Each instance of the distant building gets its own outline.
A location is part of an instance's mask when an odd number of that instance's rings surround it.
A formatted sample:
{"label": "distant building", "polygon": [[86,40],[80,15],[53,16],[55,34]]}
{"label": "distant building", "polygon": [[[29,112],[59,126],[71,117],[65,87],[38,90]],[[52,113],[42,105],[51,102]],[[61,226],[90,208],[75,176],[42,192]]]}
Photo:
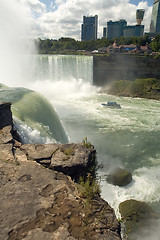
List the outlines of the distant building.
{"label": "distant building", "polygon": [[96,15],[94,16],[87,16],[89,17],[83,16],[83,22],[81,30],[81,40],[84,41],[93,40],[97,40],[97,36],[98,22],[98,16]]}
{"label": "distant building", "polygon": [[150,46],[148,45],[142,46],[138,46],[133,44],[127,45],[117,45],[117,44],[115,41],[113,44],[106,48],[108,49],[106,50],[109,55],[116,54],[143,54],[141,55],[147,54],[151,54],[152,52],[152,50]]}
{"label": "distant building", "polygon": [[137,9],[136,11],[136,15],[137,25],[141,25],[141,23],[143,20],[144,15],[145,11],[144,9]]}
{"label": "distant building", "polygon": [[152,11],[151,21],[150,28],[150,33],[158,33],[156,34],[160,33],[160,0],[154,0]]}
{"label": "distant building", "polygon": [[107,33],[106,35],[108,39],[121,38],[119,37],[123,36],[123,29],[127,24],[126,20],[122,19],[120,21],[116,21],[114,22],[110,20],[111,21],[107,22]]}
{"label": "distant building", "polygon": [[107,34],[107,28],[105,26],[103,29],[103,38],[106,38]]}
{"label": "distant building", "polygon": [[125,26],[123,30],[123,36],[126,37],[126,38],[135,36],[136,37],[142,37],[144,34],[144,25],[134,25],[132,26]]}
{"label": "distant building", "polygon": [[[136,37],[140,37],[144,35],[144,25],[141,25],[141,23],[143,20],[144,15],[145,11],[144,9],[137,9],[136,12],[136,17],[137,25],[129,26],[127,26],[127,21],[123,19],[122,19],[118,21],[111,21],[111,20],[108,22],[107,23],[106,37],[109,39],[112,39],[119,38],[122,36],[127,37],[131,37],[135,36]],[[103,37],[105,37],[105,27],[103,30]]]}

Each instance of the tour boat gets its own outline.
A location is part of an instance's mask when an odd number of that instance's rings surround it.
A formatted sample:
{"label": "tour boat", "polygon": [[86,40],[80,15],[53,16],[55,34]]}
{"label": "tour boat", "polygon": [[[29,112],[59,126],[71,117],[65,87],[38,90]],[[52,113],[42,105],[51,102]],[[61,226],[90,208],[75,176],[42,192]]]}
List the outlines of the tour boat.
{"label": "tour boat", "polygon": [[102,103],[101,105],[105,107],[114,108],[121,108],[120,104],[118,104],[115,102],[108,102],[106,103]]}

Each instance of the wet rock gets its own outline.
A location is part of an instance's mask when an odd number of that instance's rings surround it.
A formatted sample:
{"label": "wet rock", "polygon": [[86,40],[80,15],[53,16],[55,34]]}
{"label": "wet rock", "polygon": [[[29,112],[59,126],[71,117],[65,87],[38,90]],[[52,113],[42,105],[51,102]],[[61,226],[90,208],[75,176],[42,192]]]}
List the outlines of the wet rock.
{"label": "wet rock", "polygon": [[132,180],[132,174],[127,170],[117,167],[118,168],[116,168],[108,175],[106,180],[110,183],[116,185],[121,186],[125,186],[131,182]]}
{"label": "wet rock", "polygon": [[153,219],[157,218],[158,216],[151,207],[144,202],[139,201],[131,199],[123,202],[119,204],[119,210],[121,214],[122,219],[124,222],[126,229],[126,233],[129,234],[130,234],[139,230],[139,228],[144,228],[144,227],[149,225],[149,222]]}

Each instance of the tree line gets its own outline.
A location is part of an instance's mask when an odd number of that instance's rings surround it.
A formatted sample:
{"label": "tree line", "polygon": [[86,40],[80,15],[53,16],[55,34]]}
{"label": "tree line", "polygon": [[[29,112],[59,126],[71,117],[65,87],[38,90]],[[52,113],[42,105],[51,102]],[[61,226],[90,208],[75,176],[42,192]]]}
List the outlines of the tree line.
{"label": "tree line", "polygon": [[144,46],[147,44],[149,44],[154,52],[159,52],[160,50],[160,35],[156,35],[156,36],[152,38],[148,35],[143,36],[145,37],[133,37],[129,38],[121,37],[116,39],[116,38],[111,40],[106,38],[99,39],[95,41],[79,41],[72,38],[65,38],[63,37],[57,40],[51,39],[46,39],[44,40],[40,39],[36,40],[36,44],[38,49],[38,52],[42,54],[66,53],[71,52],[75,52],[84,50],[88,51],[92,51],[98,49],[102,47],[107,47],[112,44],[116,41],[118,45],[127,45],[132,44],[140,46]]}

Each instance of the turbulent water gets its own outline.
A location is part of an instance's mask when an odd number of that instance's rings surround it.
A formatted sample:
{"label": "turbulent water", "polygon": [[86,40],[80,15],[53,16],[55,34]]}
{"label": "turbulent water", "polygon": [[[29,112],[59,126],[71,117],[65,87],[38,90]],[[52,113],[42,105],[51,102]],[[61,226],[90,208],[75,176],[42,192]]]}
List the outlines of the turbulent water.
{"label": "turbulent water", "polygon": [[[99,171],[99,175],[101,178],[102,197],[112,205],[118,216],[118,206],[120,202],[131,198],[147,202],[158,212],[160,212],[160,150],[159,146],[160,138],[160,102],[153,100],[118,97],[97,93],[101,90],[92,85],[93,61],[92,57],[80,56],[36,56],[32,56],[36,69],[27,82],[22,80],[19,86],[31,89],[42,94],[48,99],[52,106],[48,105],[48,111],[54,108],[58,114],[61,121],[61,127],[65,129],[66,135],[62,133],[58,140],[62,142],[67,141],[66,134],[71,142],[80,142],[85,136],[94,145],[97,151],[97,158],[99,163],[103,166]],[[21,124],[30,132],[29,138],[33,130],[36,129],[36,136],[35,141],[39,141],[38,136],[43,136],[45,131],[48,131],[49,122],[56,118],[53,114],[48,116],[44,111],[45,107],[43,104],[44,99],[40,97],[33,98],[36,93],[29,90],[13,88],[7,89],[1,88],[0,97],[3,92],[3,99],[13,100],[14,104],[13,108],[15,116],[21,120]],[[121,187],[110,185],[105,181],[105,177],[109,171],[118,166],[130,170],[133,175],[133,179],[132,183],[125,187]],[[115,101],[121,105],[122,109],[109,109],[104,107],[100,104],[108,101]],[[44,117],[43,122],[41,121],[42,128],[34,127],[42,113]],[[159,239],[154,231],[155,236],[151,238],[148,233],[140,239]],[[54,130],[49,130],[53,133],[49,137],[57,138],[54,135]],[[39,113],[34,110],[37,102]],[[29,102],[25,99],[32,95]],[[11,86],[18,87],[12,81]],[[27,115],[30,108],[32,109],[31,114]],[[21,96],[17,98],[16,90]],[[23,120],[29,116],[29,119],[25,120],[23,125]],[[34,118],[30,117],[34,112]],[[17,115],[17,108],[19,113]]]}
{"label": "turbulent water", "polygon": [[53,108],[51,104],[42,96],[40,94],[28,89],[19,87],[15,88],[11,88],[1,84],[0,87],[0,102],[4,102],[8,101],[12,103],[12,111],[17,131],[18,130],[22,138],[21,140],[25,143],[29,143],[36,142],[40,143],[59,142],[64,143],[68,142],[68,138],[60,120],[56,112]]}

